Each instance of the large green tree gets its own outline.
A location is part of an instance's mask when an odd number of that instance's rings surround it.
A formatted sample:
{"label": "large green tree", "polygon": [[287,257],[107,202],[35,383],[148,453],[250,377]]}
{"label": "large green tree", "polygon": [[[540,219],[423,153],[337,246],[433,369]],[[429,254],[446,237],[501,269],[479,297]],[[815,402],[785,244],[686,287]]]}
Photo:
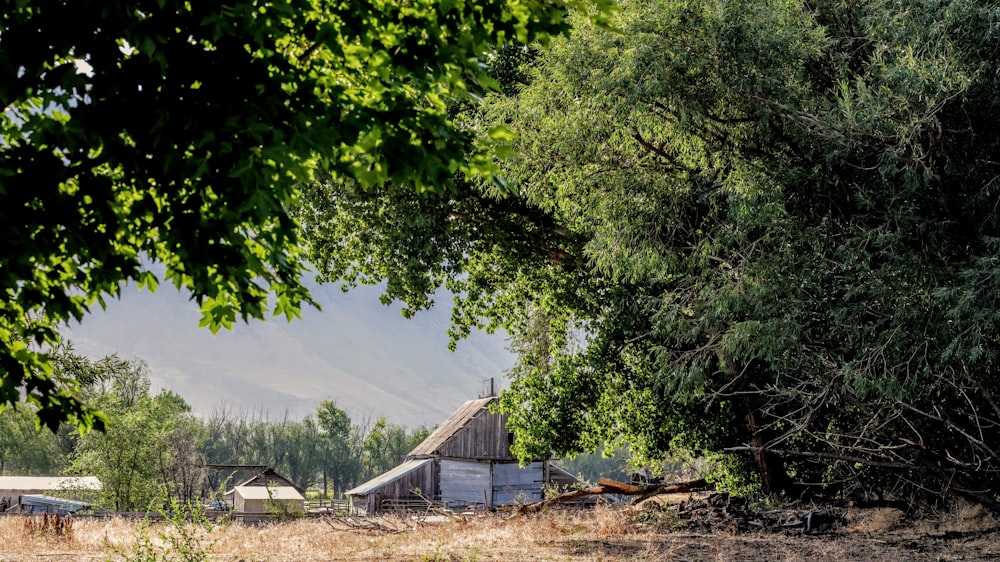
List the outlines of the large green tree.
{"label": "large green tree", "polygon": [[[515,445],[521,455],[590,451],[603,442],[628,442],[636,456],[656,458],[680,448],[724,456],[734,475],[752,475],[768,492],[797,491],[799,483],[867,482],[890,492],[959,493],[999,508],[991,492],[1000,478],[997,351],[998,216],[998,32],[996,7],[978,2],[876,1],[867,3],[696,0],[670,3],[623,2],[616,33],[582,23],[572,36],[540,52],[514,95],[493,95],[485,112],[470,112],[470,126],[488,129],[502,123],[517,135],[499,154],[509,191],[482,184],[471,190],[419,201],[393,183],[371,192],[333,181],[316,186],[310,196],[312,259],[333,278],[389,278],[388,295],[424,307],[439,284],[457,290],[456,336],[475,324],[509,329],[521,358],[502,403],[519,435]],[[350,224],[366,225],[362,235],[351,234]]]}
{"label": "large green tree", "polygon": [[211,329],[229,325],[237,318],[261,318],[268,309],[292,318],[310,298],[300,282],[303,264],[294,222],[287,216],[300,184],[317,168],[368,187],[392,180],[413,192],[438,191],[456,171],[489,175],[493,167],[469,131],[456,125],[446,108],[455,100],[472,99],[483,92],[481,61],[488,49],[508,42],[541,40],[567,30],[569,9],[595,5],[584,1],[491,0],[476,2],[414,2],[301,0],[217,2],[128,0],[51,3],[26,0],[6,0],[0,4],[0,233],[5,245],[0,255],[0,403],[34,402],[41,420],[52,429],[67,418],[98,427],[103,420],[78,400],[72,381],[58,378],[45,351],[59,342],[58,327],[117,294],[126,281],[155,288],[160,279],[150,271],[153,263],[163,264],[165,281],[191,292]]}
{"label": "large green tree", "polygon": [[374,478],[388,471],[403,461],[406,455],[429,435],[429,430],[422,426],[409,431],[401,425],[388,422],[384,416],[375,420],[370,427],[362,427],[363,435],[361,454],[362,468],[361,481]]}
{"label": "large green tree", "polygon": [[325,497],[332,486],[335,497],[342,493],[359,480],[362,469],[362,443],[357,426],[352,425],[349,415],[332,400],[323,400],[318,407],[316,416],[322,453],[322,488]]}

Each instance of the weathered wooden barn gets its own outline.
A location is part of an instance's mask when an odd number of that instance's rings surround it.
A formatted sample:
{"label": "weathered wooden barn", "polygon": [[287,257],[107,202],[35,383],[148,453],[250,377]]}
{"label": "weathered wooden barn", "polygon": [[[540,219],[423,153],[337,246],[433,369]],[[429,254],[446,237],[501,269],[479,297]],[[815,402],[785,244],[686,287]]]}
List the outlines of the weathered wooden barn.
{"label": "weathered wooden barn", "polygon": [[425,499],[439,501],[449,507],[459,509],[471,506],[492,508],[500,506],[541,500],[545,484],[554,480],[564,483],[573,479],[566,472],[551,465],[548,459],[538,459],[522,468],[510,451],[514,436],[506,427],[507,415],[489,412],[489,406],[497,397],[467,401],[408,455],[402,464],[384,474],[346,492],[351,505],[351,511],[356,514],[374,514],[409,501],[418,502]]}

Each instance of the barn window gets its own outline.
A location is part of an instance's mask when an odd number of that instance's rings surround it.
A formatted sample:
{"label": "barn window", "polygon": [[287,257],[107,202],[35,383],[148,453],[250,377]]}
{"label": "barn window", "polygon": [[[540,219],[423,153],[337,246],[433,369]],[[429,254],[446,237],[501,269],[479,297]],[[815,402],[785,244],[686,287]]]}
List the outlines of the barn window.
{"label": "barn window", "polygon": [[508,432],[508,446],[512,446],[514,443],[515,437],[513,432]]}

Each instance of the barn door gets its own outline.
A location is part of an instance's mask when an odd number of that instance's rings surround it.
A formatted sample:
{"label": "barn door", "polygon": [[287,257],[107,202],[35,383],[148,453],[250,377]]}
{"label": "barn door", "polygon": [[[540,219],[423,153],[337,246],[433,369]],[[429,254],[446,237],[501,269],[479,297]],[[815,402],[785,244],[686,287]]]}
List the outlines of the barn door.
{"label": "barn door", "polygon": [[491,488],[490,481],[490,464],[471,461],[463,461],[442,459],[440,466],[440,480],[441,500],[447,503],[449,507],[460,508],[475,505],[483,506],[488,500],[488,495]]}
{"label": "barn door", "polygon": [[542,500],[542,488],[544,481],[544,471],[542,462],[533,462],[529,466],[522,468],[516,463],[495,464],[493,468],[493,505],[495,506],[537,502]]}

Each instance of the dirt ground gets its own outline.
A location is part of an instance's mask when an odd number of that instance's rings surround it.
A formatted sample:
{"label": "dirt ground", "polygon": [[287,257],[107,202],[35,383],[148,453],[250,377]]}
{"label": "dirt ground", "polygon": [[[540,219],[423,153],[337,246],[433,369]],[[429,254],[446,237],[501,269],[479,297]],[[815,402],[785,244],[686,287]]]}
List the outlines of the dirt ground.
{"label": "dirt ground", "polygon": [[[390,518],[350,524],[344,521],[303,520],[257,526],[222,524],[208,531],[185,529],[182,536],[209,560],[226,562],[383,560],[395,562],[410,561],[681,561],[913,561],[1000,560],[1000,527],[992,516],[976,506],[961,506],[934,517],[910,522],[900,510],[847,508],[834,510],[795,506],[768,514],[748,516],[731,503],[688,502],[688,506],[608,506],[586,509],[560,509],[523,517],[501,514],[437,518]],[[166,545],[179,530],[162,524],[151,525],[144,540],[139,523],[134,520],[74,520],[68,530],[60,534],[31,527],[20,517],[0,517],[0,562],[160,560],[188,560]]]}

